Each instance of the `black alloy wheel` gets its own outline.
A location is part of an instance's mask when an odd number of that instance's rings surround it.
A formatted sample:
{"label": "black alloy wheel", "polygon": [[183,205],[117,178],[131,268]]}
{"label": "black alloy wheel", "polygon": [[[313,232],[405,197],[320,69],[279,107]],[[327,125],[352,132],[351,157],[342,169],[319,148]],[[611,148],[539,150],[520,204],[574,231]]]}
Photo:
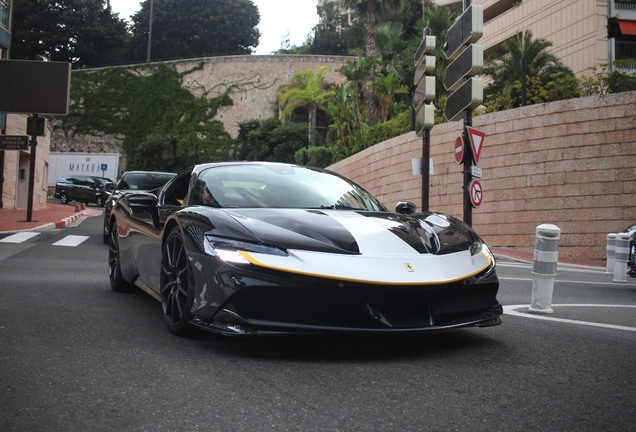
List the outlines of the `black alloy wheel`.
{"label": "black alloy wheel", "polygon": [[62,192],[60,195],[60,203],[63,204],[67,204],[68,202],[68,195],[67,197],[66,193]]}
{"label": "black alloy wheel", "polygon": [[104,205],[104,200],[102,196],[100,195],[97,196],[96,205],[99,207],[103,207]]}
{"label": "black alloy wheel", "polygon": [[174,334],[180,336],[187,336],[192,330],[190,323],[193,317],[191,311],[194,298],[194,291],[191,286],[192,276],[179,226],[175,227],[170,233],[164,246],[161,267],[161,299],[165,320],[169,330]]}
{"label": "black alloy wheel", "polygon": [[116,292],[129,292],[133,286],[124,280],[121,271],[120,263],[121,264],[119,249],[119,240],[118,231],[115,226],[115,223],[110,227],[109,234],[109,277],[111,289]]}

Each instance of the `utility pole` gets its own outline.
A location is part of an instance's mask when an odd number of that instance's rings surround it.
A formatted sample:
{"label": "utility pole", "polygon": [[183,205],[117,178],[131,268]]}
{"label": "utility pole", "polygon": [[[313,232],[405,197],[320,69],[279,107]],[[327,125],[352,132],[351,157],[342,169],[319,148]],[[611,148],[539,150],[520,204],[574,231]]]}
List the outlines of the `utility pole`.
{"label": "utility pole", "polygon": [[153,20],[154,0],[151,0],[150,5],[150,14],[149,27],[148,42],[147,59],[147,63],[151,63],[151,48],[152,40]]}

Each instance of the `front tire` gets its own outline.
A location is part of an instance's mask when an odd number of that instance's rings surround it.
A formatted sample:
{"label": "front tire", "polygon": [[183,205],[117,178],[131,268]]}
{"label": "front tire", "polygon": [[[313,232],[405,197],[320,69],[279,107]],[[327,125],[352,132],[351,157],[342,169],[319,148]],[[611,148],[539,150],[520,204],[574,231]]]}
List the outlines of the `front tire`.
{"label": "front tire", "polygon": [[121,261],[119,247],[119,240],[118,231],[116,228],[115,224],[112,224],[109,231],[109,277],[111,289],[116,292],[127,292],[131,291],[133,286],[124,279],[121,273]]}
{"label": "front tire", "polygon": [[194,299],[194,291],[192,287],[193,279],[179,227],[175,227],[170,233],[163,248],[161,267],[161,288],[160,292],[165,321],[170,332],[178,336],[186,336],[191,333],[192,329],[190,322],[193,317],[191,312]]}

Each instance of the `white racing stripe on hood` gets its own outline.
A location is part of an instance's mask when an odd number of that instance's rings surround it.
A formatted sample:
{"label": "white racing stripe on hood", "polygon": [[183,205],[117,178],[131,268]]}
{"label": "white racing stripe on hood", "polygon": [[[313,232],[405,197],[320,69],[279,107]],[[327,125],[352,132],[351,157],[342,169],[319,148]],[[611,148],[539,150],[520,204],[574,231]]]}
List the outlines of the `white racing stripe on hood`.
{"label": "white racing stripe on hood", "polygon": [[420,255],[417,251],[402,239],[390,231],[387,227],[403,228],[402,224],[388,219],[381,220],[370,217],[366,217],[352,211],[338,210],[324,211],[324,213],[333,218],[350,232],[356,241],[360,251],[363,255],[374,256],[404,256],[406,257],[411,256],[416,257]]}

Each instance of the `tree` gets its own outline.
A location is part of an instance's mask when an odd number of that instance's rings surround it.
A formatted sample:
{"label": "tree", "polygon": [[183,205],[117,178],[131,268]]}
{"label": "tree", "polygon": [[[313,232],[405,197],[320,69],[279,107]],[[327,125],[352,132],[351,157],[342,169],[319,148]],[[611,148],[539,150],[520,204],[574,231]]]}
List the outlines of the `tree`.
{"label": "tree", "polygon": [[182,86],[183,75],[176,71],[176,66],[160,63],[132,71],[124,68],[107,68],[94,71],[76,71],[73,75],[69,116],[61,117],[57,126],[67,134],[79,133],[93,135],[113,134],[123,136],[123,148],[127,155],[127,169],[136,170],[178,171],[197,163],[220,160],[225,157],[233,140],[224,129],[222,122],[213,119],[220,106],[232,105],[232,101],[227,93],[211,98],[204,89],[197,89],[202,95],[196,96]]}
{"label": "tree", "polygon": [[356,109],[359,121],[360,128],[363,127],[364,122],[360,106],[361,106],[359,96],[362,93],[366,99],[366,92],[363,92],[366,79],[372,71],[375,62],[375,58],[364,58],[360,57],[354,61],[347,61],[347,63],[338,70],[347,80],[353,91],[355,97]]}
{"label": "tree", "polygon": [[289,118],[295,109],[302,107],[308,107],[309,111],[309,121],[308,144],[310,148],[316,146],[316,129],[317,111],[319,107],[325,102],[324,97],[328,90],[328,86],[323,75],[328,67],[320,67],[316,73],[309,69],[295,73],[292,78],[290,83],[280,85],[277,91],[279,104],[282,109],[282,119],[284,120]]}
{"label": "tree", "polygon": [[113,14],[110,8],[105,8],[105,0],[86,1],[82,0],[15,0],[14,5],[11,58],[16,59],[35,60],[36,56],[41,56],[48,60],[70,62],[75,67],[81,67],[122,63],[127,61],[125,45],[128,37],[126,23]]}
{"label": "tree", "polygon": [[[153,13],[152,58],[156,60],[198,57],[225,54],[250,54],[258,44],[260,33],[256,27],[261,20],[257,7],[249,0],[154,0]],[[150,0],[145,0],[140,11],[133,16],[131,48],[133,57],[138,60],[145,60],[147,55],[150,9]]]}
{"label": "tree", "polygon": [[[359,16],[365,16],[367,24],[366,45],[366,57],[375,56],[375,38],[377,17],[386,11],[399,9],[402,5],[404,0],[340,0],[342,6],[348,8],[354,9]],[[374,75],[369,75],[367,82],[367,118],[369,123],[372,124],[375,116],[375,108],[373,94],[371,85],[374,80]]]}
{"label": "tree", "polygon": [[488,62],[482,73],[491,77],[493,81],[486,89],[486,98],[490,99],[494,95],[511,99],[515,106],[520,106],[520,91],[515,88],[515,82],[521,81],[521,62],[524,57],[527,65],[526,74],[528,78],[538,78],[544,86],[548,84],[554,74],[561,73],[566,77],[574,77],[573,72],[559,60],[557,56],[546,50],[553,44],[545,39],[534,39],[531,30],[525,30],[523,37],[519,35],[505,43],[506,53],[499,56]]}
{"label": "tree", "polygon": [[383,122],[387,121],[389,115],[389,111],[394,97],[399,94],[408,94],[409,90],[407,86],[402,85],[399,78],[391,71],[386,77],[382,76],[378,76],[374,82],[374,90],[380,101],[380,106],[379,104],[380,111],[379,113]]}

